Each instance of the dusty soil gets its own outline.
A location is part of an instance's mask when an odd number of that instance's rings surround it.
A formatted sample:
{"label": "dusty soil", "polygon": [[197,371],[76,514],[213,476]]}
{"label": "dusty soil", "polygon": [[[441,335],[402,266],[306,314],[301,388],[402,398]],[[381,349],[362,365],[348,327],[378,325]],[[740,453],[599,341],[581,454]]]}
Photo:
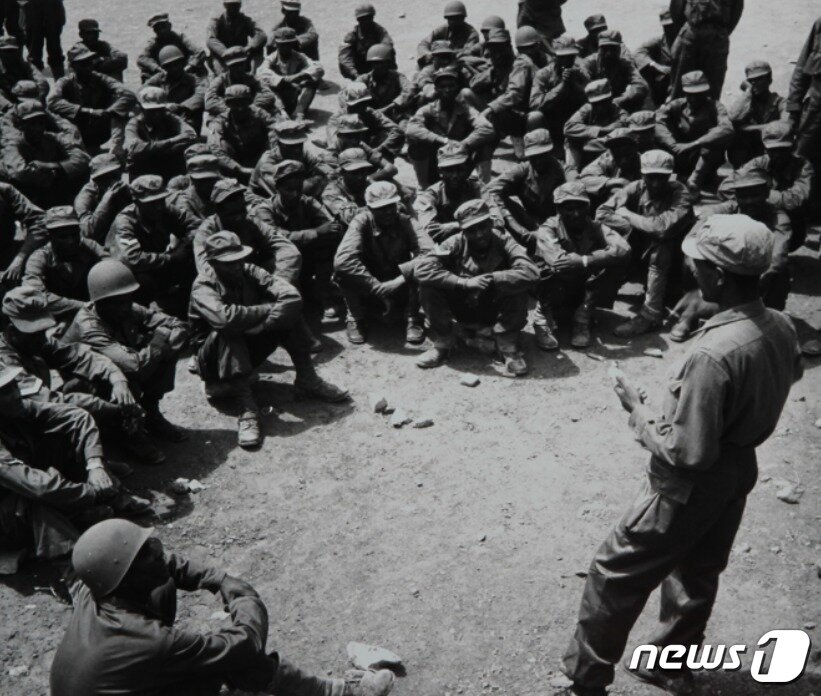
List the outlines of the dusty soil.
{"label": "dusty soil", "polygon": [[[260,452],[249,454],[236,448],[233,419],[207,406],[198,383],[180,364],[177,391],[162,403],[170,418],[191,431],[189,442],[168,448],[169,464],[160,471],[138,470],[129,483],[137,489],[163,490],[177,476],[196,477],[209,486],[158,525],[158,533],[170,549],[223,567],[253,582],[271,609],[270,645],[313,671],[343,670],[348,640],[363,640],[391,648],[403,657],[408,671],[395,693],[416,696],[493,693],[521,696],[548,694],[575,620],[585,570],[598,545],[639,488],[646,456],[634,441],[606,376],[607,363],[589,355],[619,360],[624,370],[647,387],[652,403],[660,404],[667,368],[688,349],[655,335],[629,345],[614,343],[607,331],[615,317],[605,317],[602,341],[587,353],[566,349],[549,356],[537,353],[529,330],[525,341],[533,371],[518,381],[500,376],[482,355],[465,353],[438,371],[420,372],[395,327],[378,328],[369,347],[349,348],[338,325],[326,330],[322,374],[351,388],[353,405],[333,407],[293,401],[292,371],[281,353],[274,354],[259,385],[260,402],[273,407],[265,419],[266,440]],[[776,434],[760,449],[761,481],[753,492],[708,632],[707,643],[755,643],[768,629],[805,627],[814,638],[819,620],[819,481],[821,371],[816,360],[793,391]],[[46,580],[30,572],[0,587],[0,695],[46,694],[49,665],[70,610],[36,587]],[[762,55],[773,63],[777,88],[782,91],[818,5],[812,0],[789,0],[780,3],[750,2],[733,40],[727,88],[736,90],[745,62]],[[108,39],[135,57],[147,36],[146,18],[170,6],[158,0],[135,3],[84,0],[67,4],[70,37],[80,16],[98,16]],[[409,72],[416,42],[439,19],[442,2],[379,0],[377,18],[394,34],[403,68]],[[601,7],[631,46],[657,29],[657,2],[630,0],[615,3],[569,0],[564,13],[571,33],[580,33],[582,18]],[[355,0],[307,0],[306,9],[321,31],[321,49],[330,80],[339,83],[334,49],[351,24]],[[816,246],[796,255],[797,280],[789,308],[803,329],[821,324],[819,260]],[[366,395],[377,390],[415,415],[430,415],[436,423],[429,429],[392,429],[384,417],[369,412]],[[182,0],[171,7],[175,25],[199,40],[217,3]],[[179,617],[194,627],[214,627],[218,601],[206,594],[184,597]],[[705,684],[705,694],[764,694],[747,674],[716,675]],[[820,689],[821,654],[816,645],[806,676],[780,693],[805,696]],[[473,22],[499,11],[512,23],[516,6],[473,0],[469,6]],[[788,505],[775,498],[779,480],[799,481],[807,489],[799,505]],[[278,11],[270,0],[248,0],[247,9],[269,29]],[[654,597],[631,638],[631,647],[650,634],[656,605]],[[651,694],[618,672],[614,694]],[[335,107],[331,91],[318,99],[318,119]],[[458,384],[462,373],[478,373],[482,383],[473,390]],[[662,360],[641,354],[649,346],[664,350]],[[28,667],[23,676],[8,676],[9,668]]]}

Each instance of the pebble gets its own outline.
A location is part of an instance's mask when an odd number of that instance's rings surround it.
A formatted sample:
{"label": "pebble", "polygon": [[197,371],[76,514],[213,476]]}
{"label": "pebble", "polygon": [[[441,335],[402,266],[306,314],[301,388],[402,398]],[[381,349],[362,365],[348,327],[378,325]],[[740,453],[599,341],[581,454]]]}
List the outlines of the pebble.
{"label": "pebble", "polygon": [[643,352],[644,355],[651,357],[659,358],[663,358],[663,351],[657,348],[646,348]]}
{"label": "pebble", "polygon": [[419,429],[426,428],[430,427],[434,425],[433,419],[429,417],[426,417],[415,420],[413,424],[413,428]]}
{"label": "pebble", "polygon": [[8,675],[12,677],[16,677],[23,676],[28,674],[29,670],[28,666],[24,665],[19,665],[21,666],[12,667],[8,669]]}
{"label": "pebble", "polygon": [[382,395],[373,393],[369,395],[369,402],[372,412],[377,413],[384,413],[388,406],[387,399]]}
{"label": "pebble", "polygon": [[815,427],[821,429],[821,418],[820,418],[815,421]]}
{"label": "pebble", "polygon": [[803,490],[794,484],[788,484],[779,489],[776,494],[777,498],[789,504],[798,504],[803,494]]}
{"label": "pebble", "polygon": [[812,630],[816,628],[816,623],[814,622],[805,622],[803,626],[804,626],[805,629]]}
{"label": "pebble", "polygon": [[413,420],[401,409],[397,409],[392,415],[390,421],[391,425],[395,428],[401,428],[405,425],[411,422]]}
{"label": "pebble", "polygon": [[481,534],[478,538],[478,542],[482,543],[483,541],[484,543],[487,539],[487,535],[485,534]]}
{"label": "pebble", "polygon": [[480,378],[474,374],[470,373],[466,373],[460,377],[460,384],[469,387],[477,387],[480,383]]}

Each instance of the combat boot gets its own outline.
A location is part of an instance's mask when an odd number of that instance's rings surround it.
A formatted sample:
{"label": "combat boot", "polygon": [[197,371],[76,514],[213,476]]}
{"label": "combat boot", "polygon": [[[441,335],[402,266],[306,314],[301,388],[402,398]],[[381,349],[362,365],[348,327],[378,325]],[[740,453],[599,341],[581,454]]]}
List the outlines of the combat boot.
{"label": "combat boot", "polygon": [[446,361],[449,352],[447,349],[436,347],[434,347],[426,351],[419,356],[416,361],[417,367],[424,369],[430,369],[440,366]]}
{"label": "combat boot", "polygon": [[633,338],[650,332],[661,327],[662,323],[660,320],[653,320],[641,314],[638,314],[629,320],[617,326],[614,330],[614,335],[620,338]]}
{"label": "combat boot", "polygon": [[238,445],[244,449],[253,449],[260,446],[262,438],[259,425],[258,414],[253,411],[246,411],[238,418]]}
{"label": "combat boot", "polygon": [[575,348],[587,348],[591,342],[591,322],[590,311],[587,306],[583,305],[576,310],[573,319],[573,323],[571,339],[571,345]]}
{"label": "combat boot", "polygon": [[383,669],[376,672],[372,671],[350,670],[345,676],[344,690],[342,696],[387,696],[391,691],[395,682],[395,676],[391,671]]}
{"label": "combat boot", "polygon": [[410,316],[407,321],[406,328],[406,342],[413,345],[421,344],[424,340],[424,327],[421,318],[418,316]]}
{"label": "combat boot", "polygon": [[154,436],[168,442],[181,442],[189,439],[185,432],[167,420],[158,408],[147,410],[145,422],[145,428]]}
{"label": "combat boot", "polygon": [[365,336],[360,322],[353,318],[348,318],[346,325],[346,336],[350,344],[360,345],[365,343]]}

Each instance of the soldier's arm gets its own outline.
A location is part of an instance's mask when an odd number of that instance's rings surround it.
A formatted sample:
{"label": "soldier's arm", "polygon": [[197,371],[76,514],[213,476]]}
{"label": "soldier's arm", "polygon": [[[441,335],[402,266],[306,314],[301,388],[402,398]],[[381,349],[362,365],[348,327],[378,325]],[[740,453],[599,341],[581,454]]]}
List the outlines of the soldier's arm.
{"label": "soldier's arm", "polygon": [[726,109],[720,102],[716,102],[717,123],[706,133],[695,141],[700,145],[726,145],[730,143],[734,134],[734,129],[727,113]]}
{"label": "soldier's arm", "polygon": [[787,212],[794,212],[799,210],[805,206],[809,200],[814,181],[814,170],[812,165],[807,160],[803,160],[800,174],[796,179],[791,186],[783,190],[771,189],[768,199],[770,203]]}
{"label": "soldier's arm", "polygon": [[676,145],[678,144],[670,128],[671,120],[673,117],[673,102],[663,106],[657,111],[655,132],[657,138],[661,145],[667,150],[673,152]]}
{"label": "soldier's arm", "polygon": [[613,101],[618,105],[626,104],[646,98],[649,93],[649,88],[645,80],[640,73],[638,68],[631,60],[625,63],[629,72],[629,81],[624,93]]}
{"label": "soldier's arm", "polygon": [[358,75],[355,62],[354,53],[354,48],[355,36],[350,32],[343,40],[338,51],[338,64],[340,72],[343,77],[353,80],[357,79]]}
{"label": "soldier's arm", "polygon": [[116,246],[120,255],[130,267],[139,270],[148,270],[166,268],[171,262],[170,254],[163,252],[150,252],[144,251],[141,244],[136,235],[135,222],[131,217],[121,213],[115,219],[113,224]]}
{"label": "soldier's arm", "polygon": [[49,312],[57,316],[78,310],[84,303],[80,300],[63,297],[49,290],[45,281],[47,262],[45,251],[39,248],[27,258],[21,284],[38,288],[45,294]]}
{"label": "soldier's arm", "polygon": [[49,110],[72,121],[76,121],[81,109],[80,105],[70,100],[67,93],[72,78],[68,77],[63,77],[56,81],[47,100]]}
{"label": "soldier's arm", "polygon": [[586,124],[584,119],[589,110],[589,105],[585,105],[572,115],[566,122],[563,130],[564,134],[567,138],[584,139],[598,138],[602,130],[600,126]]}
{"label": "soldier's arm", "polygon": [[589,267],[594,269],[607,267],[621,264],[625,262],[630,258],[631,250],[629,243],[614,230],[602,223],[601,231],[605,244],[604,248],[595,250],[590,254]]}
{"label": "soldier's arm", "polygon": [[257,326],[269,315],[269,305],[246,305],[226,303],[216,288],[202,283],[196,283],[192,291],[190,302],[192,315],[199,316],[215,331],[223,331],[235,334],[240,334]]}
{"label": "soldier's arm", "polygon": [[248,32],[249,36],[246,47],[250,51],[254,51],[263,48],[267,41],[267,36],[264,30],[256,24],[254,20],[249,17],[248,20]]}
{"label": "soldier's arm", "polygon": [[102,83],[105,88],[112,96],[112,102],[106,109],[107,112],[114,114],[122,118],[127,118],[136,105],[137,100],[135,94],[128,89],[120,82],[106,75],[95,73],[95,78]]}
{"label": "soldier's arm", "polygon": [[422,107],[409,119],[406,134],[408,139],[433,145],[443,145],[447,142],[447,138],[432,131],[427,126],[426,119],[430,110],[428,105]]}
{"label": "soldier's arm", "polygon": [[127,378],[115,363],[107,357],[93,351],[88,345],[67,343],[54,339],[50,339],[44,352],[44,357],[51,368],[63,373],[69,373],[93,383],[98,384],[106,383],[112,386],[119,382],[127,382]]}
{"label": "soldier's arm", "polygon": [[154,57],[157,43],[156,39],[152,37],[146,44],[136,60],[137,66],[144,72],[148,74],[156,74],[162,72],[161,67]]}
{"label": "soldier's arm", "polygon": [[218,58],[222,58],[227,49],[226,45],[218,38],[219,16],[211,19],[206,31],[206,46],[212,54]]}
{"label": "soldier's arm", "polygon": [[67,512],[80,511],[94,504],[97,498],[94,488],[88,484],[75,482],[62,476],[55,468],[45,470],[28,466],[22,461],[12,456],[0,442],[0,489],[11,492],[26,499],[35,501]]}
{"label": "soldier's arm", "polygon": [[539,272],[536,266],[529,257],[525,249],[512,238],[506,234],[504,238],[505,255],[507,256],[510,267],[508,269],[492,272],[494,290],[503,295],[509,295],[518,294],[525,291],[534,285],[539,277]]}
{"label": "soldier's arm", "polygon": [[792,75],[787,103],[787,109],[797,120],[803,109],[804,98],[812,82],[812,76],[804,71],[816,44],[818,34],[821,33],[821,18],[815,22],[799,55]]}
{"label": "soldier's arm", "polygon": [[336,274],[343,276],[366,289],[371,291],[381,284],[367,268],[363,261],[365,212],[353,218],[339,245],[334,260],[334,270]]}
{"label": "soldier's arm", "polygon": [[19,222],[24,232],[25,236],[23,243],[17,255],[28,257],[34,250],[43,246],[48,240],[48,235],[43,224],[43,211],[13,186],[7,185],[2,187],[2,195],[15,220]]}
{"label": "soldier's arm", "polygon": [[512,109],[527,109],[529,102],[527,91],[527,70],[521,62],[515,62],[509,75],[507,85],[505,91],[498,97],[490,102],[487,107],[491,112],[498,113]]}
{"label": "soldier's arm", "polygon": [[86,185],[80,190],[75,199],[74,204],[80,223],[82,235],[100,244],[104,244],[109,231],[114,220],[125,205],[117,205],[113,194],[110,189],[101,195],[98,201],[90,187]]}
{"label": "soldier's arm", "polygon": [[418,257],[414,264],[414,276],[420,285],[436,288],[448,291],[464,290],[469,280],[461,277],[449,270],[449,263],[460,251],[460,237],[453,236],[438,245],[431,252]]}
{"label": "soldier's arm", "polygon": [[468,117],[471,127],[470,133],[462,142],[469,151],[474,152],[482,146],[491,142],[495,136],[495,131],[493,125],[476,110],[472,107],[468,105]]}

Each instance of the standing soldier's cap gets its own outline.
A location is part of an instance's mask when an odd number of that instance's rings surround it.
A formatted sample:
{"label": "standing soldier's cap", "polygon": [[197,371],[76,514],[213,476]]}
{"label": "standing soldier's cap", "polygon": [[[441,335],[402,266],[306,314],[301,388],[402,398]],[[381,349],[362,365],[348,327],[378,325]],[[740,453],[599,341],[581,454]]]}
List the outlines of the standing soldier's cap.
{"label": "standing soldier's cap", "polygon": [[176,46],[172,45],[162,47],[158,53],[158,62],[161,66],[165,66],[177,61],[185,60],[185,56],[181,50]]}
{"label": "standing soldier's cap", "polygon": [[434,83],[447,78],[458,81],[460,76],[457,67],[452,65],[447,65],[437,70],[434,74]]}
{"label": "standing soldier's cap", "polygon": [[225,91],[224,98],[225,104],[251,103],[253,96],[249,87],[243,84],[235,84],[227,87]]}
{"label": "standing soldier's cap", "polygon": [[555,189],[553,194],[554,204],[559,205],[568,202],[581,202],[590,204],[590,199],[583,183],[579,181],[573,181],[564,183]]}
{"label": "standing soldier's cap", "polygon": [[374,169],[374,167],[368,159],[364,150],[360,148],[348,148],[341,152],[338,159],[340,169],[344,171],[354,171],[362,169]]}
{"label": "standing soldier's cap", "polygon": [[785,148],[793,148],[793,139],[790,125],[780,121],[774,121],[767,124],[763,131],[762,136],[763,144],[766,149]]}
{"label": "standing soldier's cap", "polygon": [[448,40],[437,40],[432,42],[431,47],[431,54],[437,55],[438,54],[449,54],[453,55],[455,52],[450,41]]}
{"label": "standing soldier's cap", "polygon": [[756,169],[752,169],[739,174],[732,182],[729,187],[735,191],[742,189],[746,189],[764,187],[769,187],[769,182],[765,175],[760,171]]}
{"label": "standing soldier's cap", "polygon": [[772,70],[770,64],[765,61],[757,60],[749,63],[745,68],[745,77],[749,80],[765,77],[770,77],[772,74]]}
{"label": "standing soldier's cap", "polygon": [[707,261],[736,274],[750,276],[758,276],[768,269],[771,262],[774,235],[766,225],[742,214],[727,215],[719,213],[709,218],[683,241],[682,250],[690,258]]}
{"label": "standing soldier's cap", "polygon": [[608,99],[612,99],[612,91],[609,81],[605,78],[601,79],[595,80],[585,85],[585,92],[588,102],[593,103],[604,101]]}
{"label": "standing soldier's cap", "polygon": [[23,368],[18,366],[10,365],[1,360],[0,361],[0,388],[4,387],[13,382],[20,373],[23,372]]}
{"label": "standing soldier's cap", "polygon": [[153,86],[142,87],[138,95],[140,107],[144,110],[155,110],[166,109],[168,105],[167,94],[165,90],[159,87]]}
{"label": "standing soldier's cap", "polygon": [[511,37],[509,31],[503,28],[491,28],[489,31],[487,41],[488,44],[511,44]]}
{"label": "standing soldier's cap", "polygon": [[147,23],[148,27],[153,28],[159,25],[164,24],[171,24],[170,18],[168,13],[160,13],[154,15],[150,17]]}
{"label": "standing soldier's cap", "polygon": [[666,151],[655,149],[657,150],[650,150],[641,154],[640,161],[641,174],[660,174],[671,175],[674,170],[674,159],[672,155]]}
{"label": "standing soldier's cap", "polygon": [[284,160],[275,167],[274,174],[274,182],[278,184],[293,177],[302,178],[306,177],[306,170],[304,164],[296,160]]}
{"label": "standing soldier's cap", "polygon": [[189,178],[196,180],[218,179],[221,177],[219,167],[219,161],[216,156],[209,154],[202,154],[191,158],[186,161],[186,170]]}
{"label": "standing soldier's cap", "polygon": [[207,260],[212,261],[221,261],[225,262],[238,261],[247,257],[253,253],[253,249],[249,246],[243,245],[240,239],[235,233],[228,231],[218,231],[207,238],[204,243],[204,252]]}
{"label": "standing soldier's cap", "polygon": [[607,29],[607,22],[605,18],[602,14],[593,14],[585,19],[584,22],[585,29],[590,33],[594,31]]}
{"label": "standing soldier's cap", "polygon": [[295,30],[290,27],[279,27],[274,33],[274,40],[276,44],[281,44],[285,45],[290,44],[298,44],[299,42],[298,36]]}
{"label": "standing soldier's cap", "polygon": [[122,171],[122,165],[116,155],[109,153],[101,153],[92,158],[90,164],[91,173],[90,174],[91,180],[113,172]]}
{"label": "standing soldier's cap", "polygon": [[362,17],[369,16],[374,16],[376,13],[375,9],[373,5],[369,3],[364,3],[359,5],[355,9],[354,14],[357,19]]}
{"label": "standing soldier's cap", "polygon": [[662,26],[669,26],[675,23],[672,17],[672,15],[669,9],[665,9],[660,12],[659,18],[660,16],[660,22]]}
{"label": "standing soldier's cap", "polygon": [[300,0],[281,0],[281,6],[282,10],[291,11],[300,11],[302,6]]}
{"label": "standing soldier's cap", "polygon": [[19,50],[19,45],[16,38],[12,36],[2,36],[0,39],[0,51],[8,51],[10,52]]}
{"label": "standing soldier's cap", "polygon": [[27,99],[20,102],[14,107],[14,116],[20,121],[26,121],[40,118],[44,118],[46,114],[45,110],[40,101],[31,99]]}
{"label": "standing soldier's cap", "polygon": [[94,59],[98,55],[89,49],[84,44],[80,43],[71,47],[68,51],[67,57],[70,64],[76,64]]}
{"label": "standing soldier's cap", "polygon": [[551,136],[548,130],[543,128],[539,128],[526,133],[524,137],[524,149],[526,158],[552,152],[554,148]]}
{"label": "standing soldier's cap", "polygon": [[244,194],[245,188],[235,178],[225,178],[219,180],[213,187],[210,198],[213,204],[217,204],[221,203],[229,198],[238,194]]}
{"label": "standing soldier's cap", "polygon": [[304,143],[307,139],[303,123],[292,120],[278,121],[274,126],[274,130],[278,137],[278,141],[283,144],[290,145],[294,145]]}
{"label": "standing soldier's cap", "polygon": [[553,42],[552,46],[554,53],[558,56],[568,56],[572,55],[575,56],[579,54],[579,49],[571,36],[563,35],[556,38]]}
{"label": "standing soldier's cap", "polygon": [[506,27],[504,20],[500,16],[494,15],[490,15],[484,19],[481,26],[481,30],[489,30],[493,28],[505,29]]}
{"label": "standing soldier's cap", "polygon": [[622,43],[622,35],[618,30],[610,29],[606,29],[599,34],[598,42],[598,46],[620,46]]}
{"label": "standing soldier's cap", "polygon": [[78,30],[80,33],[87,32],[101,32],[100,26],[98,20],[94,19],[83,19],[78,22]]}
{"label": "standing soldier's cap", "polygon": [[2,312],[9,319],[16,329],[24,333],[34,333],[46,330],[56,325],[57,323],[48,309],[48,299],[43,291],[30,285],[22,285],[7,291],[2,302]]}
{"label": "standing soldier's cap", "polygon": [[368,102],[372,100],[372,96],[367,86],[363,82],[355,81],[347,85],[343,90],[343,95],[345,104],[353,106],[362,103]]}
{"label": "standing soldier's cap", "polygon": [[132,271],[120,261],[112,258],[106,258],[97,262],[89,271],[87,281],[90,301],[94,302],[113,297],[127,295],[136,292],[140,287]]}
{"label": "standing soldier's cap", "polygon": [[517,29],[515,37],[515,41],[517,48],[527,47],[542,44],[542,39],[539,33],[532,26],[524,25]]}
{"label": "standing soldier's cap", "polygon": [[166,198],[169,194],[165,189],[162,177],[157,175],[148,174],[138,177],[130,182],[130,190],[133,198],[140,202],[150,202]]}
{"label": "standing soldier's cap", "polygon": [[369,185],[365,192],[365,201],[367,206],[372,209],[377,209],[399,203],[400,199],[397,188],[394,184],[388,181],[377,181]]}
{"label": "standing soldier's cap", "polygon": [[72,206],[58,206],[47,209],[44,218],[44,225],[47,230],[52,230],[69,227],[70,228],[79,227],[80,223],[76,213]]}
{"label": "standing soldier's cap", "polygon": [[454,213],[454,218],[463,230],[480,224],[491,219],[491,213],[488,205],[483,199],[474,199],[465,202],[458,207]]}
{"label": "standing soldier's cap", "polygon": [[613,130],[613,131],[604,138],[605,145],[608,147],[621,144],[635,144],[635,141],[633,137],[632,132],[629,128],[620,127]]}
{"label": "standing soldier's cap", "polygon": [[222,62],[226,65],[238,64],[240,63],[247,62],[248,56],[244,47],[240,46],[232,46],[225,51],[222,58]]}
{"label": "standing soldier's cap", "polygon": [[696,70],[684,74],[681,79],[682,83],[682,90],[686,93],[701,93],[710,91],[710,86],[704,73],[701,71]]}
{"label": "standing soldier's cap", "polygon": [[337,132],[341,134],[355,134],[368,132],[368,128],[356,114],[344,114],[339,116],[337,123]]}
{"label": "standing soldier's cap", "polygon": [[461,166],[470,160],[470,153],[461,143],[450,142],[440,147],[437,152],[437,163],[439,169]]}
{"label": "standing soldier's cap", "polygon": [[628,118],[629,127],[632,132],[637,132],[654,130],[656,125],[656,115],[654,111],[648,110],[642,110],[630,114]]}
{"label": "standing soldier's cap", "polygon": [[393,60],[393,49],[388,45],[381,43],[377,43],[370,47],[367,52],[366,57],[367,62],[388,62]]}
{"label": "standing soldier's cap", "polygon": [[453,0],[445,5],[443,16],[446,18],[453,16],[459,16],[463,17],[467,16],[467,11],[464,3],[459,0]]}

